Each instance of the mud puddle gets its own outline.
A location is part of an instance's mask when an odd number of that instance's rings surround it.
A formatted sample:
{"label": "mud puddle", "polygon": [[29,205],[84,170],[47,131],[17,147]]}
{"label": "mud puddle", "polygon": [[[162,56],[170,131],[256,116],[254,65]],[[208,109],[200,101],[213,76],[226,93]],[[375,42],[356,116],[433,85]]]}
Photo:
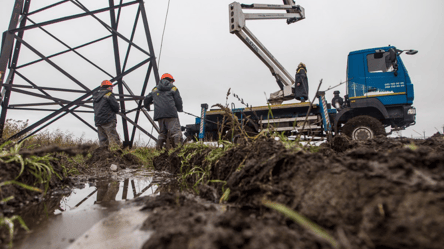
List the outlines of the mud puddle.
{"label": "mud puddle", "polygon": [[[138,230],[136,223],[133,218],[137,216],[137,210],[140,209],[138,202],[132,200],[138,197],[157,195],[159,191],[157,185],[161,181],[165,181],[166,174],[145,170],[126,169],[116,173],[112,173],[105,177],[92,178],[82,177],[74,178],[75,185],[74,189],[65,189],[53,191],[48,199],[37,204],[27,207],[19,214],[32,232],[16,236],[13,248],[66,248],[70,246],[78,249],[81,244],[76,247],[73,243],[89,237],[103,238],[116,232],[119,222],[124,223],[127,230]],[[103,222],[112,216],[114,230],[105,229],[110,222]],[[145,233],[136,235],[144,240],[149,233]],[[92,235],[94,230],[99,230],[99,234]],[[130,209],[133,215],[127,215]],[[138,243],[136,239],[133,243]],[[131,217],[132,221],[127,220]]]}

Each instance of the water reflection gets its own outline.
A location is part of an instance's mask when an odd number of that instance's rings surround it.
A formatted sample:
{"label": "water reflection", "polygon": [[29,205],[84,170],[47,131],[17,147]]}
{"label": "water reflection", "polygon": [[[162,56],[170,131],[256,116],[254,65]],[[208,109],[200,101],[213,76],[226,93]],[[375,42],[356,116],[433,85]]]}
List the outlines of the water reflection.
{"label": "water reflection", "polygon": [[143,171],[135,171],[121,172],[108,178],[89,180],[77,184],[75,188],[71,190],[64,190],[54,191],[48,199],[36,205],[31,206],[21,210],[18,214],[24,218],[25,222],[32,231],[31,233],[19,235],[15,237],[14,248],[65,248],[75,239],[102,219],[106,217],[116,210],[116,206],[127,200],[142,196],[155,195],[158,188],[158,184],[164,181],[160,178],[155,176],[153,172],[145,170]]}
{"label": "water reflection", "polygon": [[158,187],[154,180],[154,176],[146,177],[117,179],[112,178],[95,180],[78,186],[67,196],[62,198],[60,205],[60,210],[54,214],[75,209],[79,207],[83,208],[98,204],[108,203],[114,201],[118,201],[129,200],[138,197],[156,194],[156,191]]}

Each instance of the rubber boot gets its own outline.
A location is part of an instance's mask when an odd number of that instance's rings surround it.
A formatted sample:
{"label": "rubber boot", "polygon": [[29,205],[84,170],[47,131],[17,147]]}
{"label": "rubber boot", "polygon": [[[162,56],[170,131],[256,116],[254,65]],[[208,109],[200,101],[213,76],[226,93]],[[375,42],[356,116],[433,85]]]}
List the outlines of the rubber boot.
{"label": "rubber boot", "polygon": [[158,139],[156,146],[156,150],[160,151],[161,150],[162,150],[166,141],[165,139]]}
{"label": "rubber boot", "polygon": [[174,139],[173,142],[173,148],[176,148],[181,142],[181,137],[177,136],[172,138]]}

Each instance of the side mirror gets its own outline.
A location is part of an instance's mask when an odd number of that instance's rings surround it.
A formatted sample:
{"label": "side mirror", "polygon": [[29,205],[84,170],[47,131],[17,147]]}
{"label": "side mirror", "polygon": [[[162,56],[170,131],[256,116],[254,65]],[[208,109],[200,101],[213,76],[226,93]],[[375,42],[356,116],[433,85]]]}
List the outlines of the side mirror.
{"label": "side mirror", "polygon": [[410,55],[414,55],[419,52],[416,50],[409,50],[405,52],[407,53],[406,54]]}

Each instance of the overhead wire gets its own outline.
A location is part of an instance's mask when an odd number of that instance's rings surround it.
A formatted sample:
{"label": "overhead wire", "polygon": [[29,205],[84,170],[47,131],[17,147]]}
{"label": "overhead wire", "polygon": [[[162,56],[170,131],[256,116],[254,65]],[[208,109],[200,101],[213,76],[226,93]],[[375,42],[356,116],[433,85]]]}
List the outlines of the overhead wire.
{"label": "overhead wire", "polygon": [[[166,28],[167,21],[168,17],[170,4],[170,0],[168,0],[167,10],[165,18],[163,31],[162,33],[161,44],[159,54],[157,65],[158,70],[160,67],[160,62],[161,56],[163,45],[164,36]],[[146,145],[147,147],[151,140],[151,139],[151,136]],[[151,134],[153,131],[154,127],[152,127]]]}
{"label": "overhead wire", "polygon": [[166,15],[164,25],[161,41],[161,45],[160,47],[158,63],[157,64],[159,70],[160,67],[160,62],[162,50],[164,37],[168,16],[170,4],[170,0],[168,0],[168,3]]}

